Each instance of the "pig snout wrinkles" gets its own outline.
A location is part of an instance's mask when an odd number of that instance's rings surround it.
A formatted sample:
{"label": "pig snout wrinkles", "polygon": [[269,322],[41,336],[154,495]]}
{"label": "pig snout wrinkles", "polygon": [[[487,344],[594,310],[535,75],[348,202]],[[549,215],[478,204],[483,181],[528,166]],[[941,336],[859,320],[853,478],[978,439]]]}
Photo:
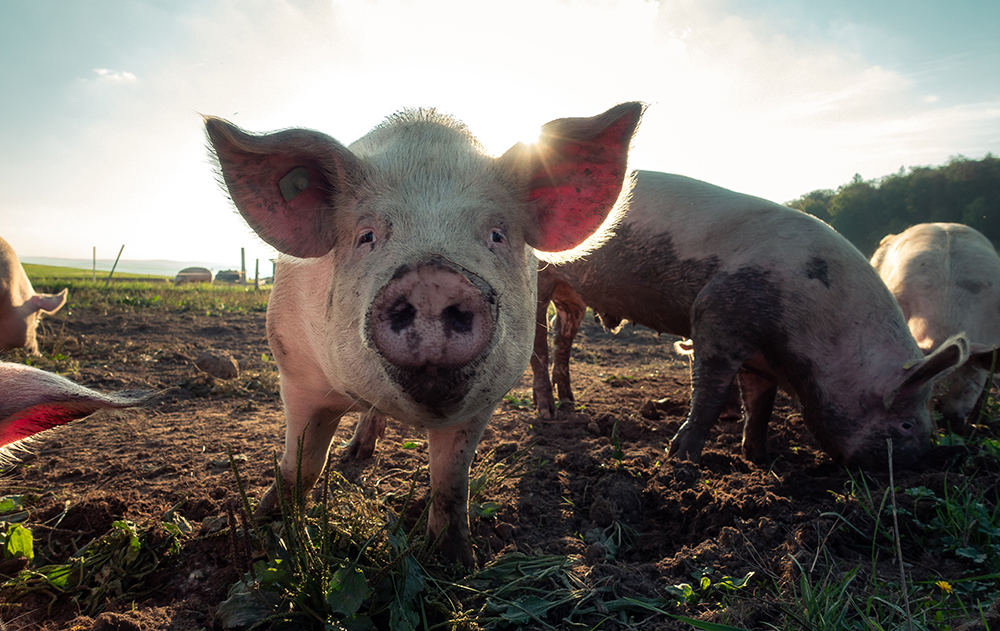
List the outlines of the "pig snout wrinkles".
{"label": "pig snout wrinkles", "polygon": [[414,269],[402,270],[378,292],[372,307],[371,334],[377,348],[386,360],[399,368],[410,369],[428,367],[457,368],[467,364],[479,355],[492,337],[494,324],[490,305],[482,290],[462,273],[435,262],[424,264]]}

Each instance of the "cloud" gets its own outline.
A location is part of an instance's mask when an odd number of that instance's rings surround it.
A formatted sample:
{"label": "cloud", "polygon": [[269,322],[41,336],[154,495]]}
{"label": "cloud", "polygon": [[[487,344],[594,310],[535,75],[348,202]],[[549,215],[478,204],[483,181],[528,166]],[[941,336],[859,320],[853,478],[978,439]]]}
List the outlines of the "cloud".
{"label": "cloud", "polygon": [[[215,0],[172,14],[171,38],[152,49],[93,50],[83,61],[59,56],[65,70],[50,77],[53,115],[32,124],[25,106],[17,129],[31,130],[21,138],[8,131],[10,151],[0,158],[0,206],[8,217],[32,217],[26,228],[50,235],[27,248],[36,256],[77,244],[86,257],[95,243],[103,251],[143,243],[149,257],[196,259],[258,245],[215,184],[198,113],[221,115],[254,132],[297,126],[315,128],[349,144],[388,115],[405,107],[434,106],[464,121],[490,150],[499,153],[552,118],[593,115],[621,101],[640,100],[650,104],[635,140],[634,167],[679,173],[782,202],[817,188],[835,188],[859,171],[867,179],[895,172],[901,165],[940,164],[959,152],[974,158],[1000,146],[1000,104],[994,99],[960,100],[948,86],[925,86],[917,70],[864,54],[854,43],[873,37],[863,24],[825,36],[789,17],[784,21],[736,14],[726,0],[510,0],[502,5],[440,0],[427,4],[407,1],[294,0],[265,3]],[[40,172],[59,174],[44,188],[24,187]]]}
{"label": "cloud", "polygon": [[99,75],[102,79],[118,83],[128,83],[137,81],[137,76],[131,72],[111,70],[104,68],[94,69],[94,72]]}

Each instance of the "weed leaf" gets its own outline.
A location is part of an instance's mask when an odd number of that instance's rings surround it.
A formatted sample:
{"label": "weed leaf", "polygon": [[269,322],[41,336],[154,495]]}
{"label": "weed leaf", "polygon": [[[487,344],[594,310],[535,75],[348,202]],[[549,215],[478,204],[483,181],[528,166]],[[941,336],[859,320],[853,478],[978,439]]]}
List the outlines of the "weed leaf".
{"label": "weed leaf", "polygon": [[331,579],[326,592],[326,601],[332,612],[350,616],[357,612],[361,605],[368,590],[367,581],[361,569],[356,566],[341,568],[336,571]]}
{"label": "weed leaf", "polygon": [[4,558],[15,558],[22,557],[29,560],[33,559],[33,537],[31,531],[19,524],[14,524],[9,527],[5,536],[4,549]]}

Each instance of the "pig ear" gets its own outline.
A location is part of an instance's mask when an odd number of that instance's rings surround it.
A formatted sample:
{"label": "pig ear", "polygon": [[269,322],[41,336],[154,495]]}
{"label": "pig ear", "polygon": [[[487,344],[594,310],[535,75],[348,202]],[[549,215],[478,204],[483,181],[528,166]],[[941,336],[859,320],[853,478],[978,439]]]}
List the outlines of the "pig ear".
{"label": "pig ear", "polygon": [[34,311],[42,311],[48,314],[53,314],[59,310],[66,302],[68,293],[68,288],[64,288],[59,294],[35,294],[30,300]]}
{"label": "pig ear", "polygon": [[970,344],[970,356],[968,361],[977,367],[987,371],[993,370],[994,374],[1000,373],[1000,355],[997,348],[992,346],[980,344]]}
{"label": "pig ear", "polygon": [[155,392],[142,390],[122,391],[110,394],[103,394],[86,388],[57,375],[19,364],[0,363],[0,391],[4,392],[0,403],[0,450],[16,442],[52,428],[89,415],[100,409],[133,407],[146,403],[155,396]]}
{"label": "pig ear", "polygon": [[905,377],[902,383],[884,397],[885,409],[889,410],[895,400],[900,399],[964,364],[969,359],[969,343],[962,333],[949,338],[938,348],[924,358],[912,361],[903,366]]}
{"label": "pig ear", "polygon": [[300,129],[292,129],[261,135],[250,134],[220,118],[204,117],[208,137],[217,159],[222,178],[236,207],[248,223],[263,240],[282,252],[299,258],[320,257],[333,248],[333,210],[349,190],[360,171],[358,161],[351,152],[335,140],[321,133]]}
{"label": "pig ear", "polygon": [[596,117],[558,119],[543,126],[538,142],[532,145],[517,144],[500,158],[501,162],[524,178],[527,186],[527,200],[534,213],[526,238],[529,245],[542,252],[561,252],[578,246],[599,229],[614,207],[625,181],[629,146],[644,109],[641,104],[633,102],[619,105]]}

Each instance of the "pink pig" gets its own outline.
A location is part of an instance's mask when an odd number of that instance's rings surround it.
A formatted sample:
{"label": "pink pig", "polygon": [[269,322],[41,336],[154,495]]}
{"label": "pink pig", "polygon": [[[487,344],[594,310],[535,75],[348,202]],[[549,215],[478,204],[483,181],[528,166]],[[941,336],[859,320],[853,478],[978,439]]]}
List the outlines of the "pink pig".
{"label": "pink pig", "polygon": [[33,355],[39,355],[36,332],[41,313],[52,314],[58,311],[66,301],[68,290],[64,288],[59,294],[38,294],[34,290],[12,247],[0,237],[0,350],[23,348]]}
{"label": "pink pig", "polygon": [[431,109],[396,114],[348,147],[318,132],[295,129],[253,136],[216,117],[204,121],[233,203],[258,234],[281,252],[266,319],[269,342],[279,368],[286,421],[285,450],[280,479],[261,501],[262,510],[276,506],[279,492],[289,493],[296,480],[297,445],[301,444],[301,480],[307,489],[319,478],[341,417],[352,410],[386,415],[428,430],[432,500],[427,531],[446,557],[474,564],[468,518],[468,473],[478,441],[498,402],[524,372],[532,350],[538,252],[558,252],[575,248],[603,229],[626,180],[628,149],[643,106],[628,102],[593,118],[561,119],[546,124],[536,145],[517,144],[500,157],[489,157],[464,125]]}

